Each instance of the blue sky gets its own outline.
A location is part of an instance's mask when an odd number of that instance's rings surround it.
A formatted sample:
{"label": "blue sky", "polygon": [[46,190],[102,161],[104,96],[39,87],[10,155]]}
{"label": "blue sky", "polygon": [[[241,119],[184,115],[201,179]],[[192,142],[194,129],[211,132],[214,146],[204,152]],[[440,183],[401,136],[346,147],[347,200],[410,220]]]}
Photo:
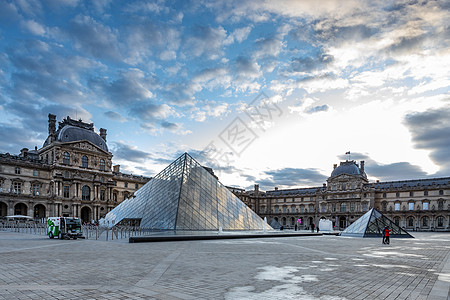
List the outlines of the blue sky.
{"label": "blue sky", "polygon": [[59,122],[67,116],[94,123],[97,131],[100,127],[108,129],[107,141],[116,164],[120,164],[124,172],[153,176],[182,153],[187,152],[204,164],[212,167],[223,184],[247,188],[258,182],[265,191],[276,186],[287,188],[322,185],[331,173],[333,164],[346,159],[365,160],[369,180],[397,180],[432,177],[450,176],[450,96],[450,26],[448,1],[248,1],[120,1],[32,0],[0,1],[0,152],[18,153],[22,147],[41,147],[47,135],[47,114],[56,114]]}

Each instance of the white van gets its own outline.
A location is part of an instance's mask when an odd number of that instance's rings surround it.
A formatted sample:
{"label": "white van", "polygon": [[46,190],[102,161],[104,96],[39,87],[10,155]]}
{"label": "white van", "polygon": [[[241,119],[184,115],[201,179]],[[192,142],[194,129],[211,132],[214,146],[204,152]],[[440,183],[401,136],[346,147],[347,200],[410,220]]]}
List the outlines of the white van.
{"label": "white van", "polygon": [[63,239],[68,238],[66,239],[74,238],[72,239],[83,238],[85,237],[82,234],[81,222],[80,218],[74,217],[49,217],[47,220],[47,235],[52,239],[57,236],[59,239]]}

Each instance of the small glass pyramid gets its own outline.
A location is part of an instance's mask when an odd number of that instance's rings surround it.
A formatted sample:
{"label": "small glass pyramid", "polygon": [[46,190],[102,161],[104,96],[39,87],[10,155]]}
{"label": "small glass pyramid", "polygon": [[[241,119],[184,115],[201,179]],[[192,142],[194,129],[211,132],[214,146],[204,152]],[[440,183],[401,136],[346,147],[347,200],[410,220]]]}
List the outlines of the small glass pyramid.
{"label": "small glass pyramid", "polygon": [[403,229],[397,225],[391,220],[374,208],[372,208],[366,213],[358,219],[341,233],[341,236],[366,237],[382,237],[383,230],[387,226],[389,226],[391,230],[390,235],[392,237],[396,237],[415,238]]}
{"label": "small glass pyramid", "polygon": [[192,158],[189,154],[185,153],[178,158],[141,188],[130,198],[125,200],[105,216],[105,224],[114,225],[131,220],[143,227],[159,230],[219,230],[219,226],[224,230],[254,230],[273,229],[202,166]]}

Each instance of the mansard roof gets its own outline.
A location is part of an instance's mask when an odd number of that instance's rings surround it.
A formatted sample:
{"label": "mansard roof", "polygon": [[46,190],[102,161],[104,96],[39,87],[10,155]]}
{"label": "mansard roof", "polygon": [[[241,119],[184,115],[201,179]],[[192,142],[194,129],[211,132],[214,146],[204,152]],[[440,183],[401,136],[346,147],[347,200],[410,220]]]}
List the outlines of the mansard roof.
{"label": "mansard roof", "polygon": [[267,190],[266,195],[271,196],[279,196],[298,195],[303,195],[301,194],[307,195],[314,194],[321,190],[322,190],[326,189],[323,187],[313,187],[309,188],[304,188],[290,189],[280,190],[268,191]]}
{"label": "mansard roof", "polygon": [[369,183],[364,185],[368,187],[373,187],[377,189],[392,189],[392,188],[396,189],[401,188],[430,187],[442,185],[450,185],[450,177],[444,177],[442,178],[419,179],[412,180],[394,181],[387,182],[383,182]]}

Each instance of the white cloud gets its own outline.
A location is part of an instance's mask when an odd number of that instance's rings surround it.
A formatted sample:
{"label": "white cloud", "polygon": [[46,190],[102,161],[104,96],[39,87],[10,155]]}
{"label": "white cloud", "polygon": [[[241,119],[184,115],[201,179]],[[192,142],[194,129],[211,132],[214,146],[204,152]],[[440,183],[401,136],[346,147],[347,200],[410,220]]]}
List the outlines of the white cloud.
{"label": "white cloud", "polygon": [[22,26],[28,30],[30,32],[35,35],[42,36],[46,33],[46,31],[43,25],[40,24],[33,20],[30,20],[22,22]]}

